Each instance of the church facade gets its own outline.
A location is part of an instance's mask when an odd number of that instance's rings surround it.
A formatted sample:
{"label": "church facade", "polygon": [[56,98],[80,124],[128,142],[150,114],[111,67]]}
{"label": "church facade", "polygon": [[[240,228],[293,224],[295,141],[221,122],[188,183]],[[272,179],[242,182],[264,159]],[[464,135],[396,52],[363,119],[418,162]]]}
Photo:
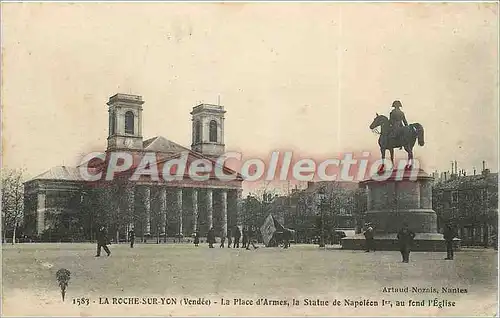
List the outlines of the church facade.
{"label": "church facade", "polygon": [[[191,236],[197,231],[203,237],[211,227],[220,236],[226,236],[233,226],[242,226],[241,207],[242,177],[216,159],[225,153],[224,134],[225,109],[221,105],[201,104],[192,108],[192,143],[190,149],[158,135],[144,141],[142,133],[142,115],[144,102],[141,96],[125,94],[117,94],[109,98],[108,105],[109,128],[107,147],[101,158],[83,163],[85,171],[104,174],[99,180],[90,181],[82,176],[82,166],[73,167],[61,166],[54,167],[25,183],[24,233],[42,241],[62,241],[93,240],[99,226],[106,226],[116,241],[126,240],[128,232],[132,229],[146,240],[155,238],[159,241],[174,237],[180,239]],[[128,153],[132,159],[132,168],[137,168],[146,155],[153,154],[158,170],[162,171],[168,163],[184,157],[188,163],[201,160],[208,161],[227,175],[233,174],[235,178],[228,180],[218,178],[212,170],[204,180],[195,180],[182,171],[181,177],[171,180],[145,175],[131,179],[132,169],[116,173],[109,179],[107,174],[112,153]]]}

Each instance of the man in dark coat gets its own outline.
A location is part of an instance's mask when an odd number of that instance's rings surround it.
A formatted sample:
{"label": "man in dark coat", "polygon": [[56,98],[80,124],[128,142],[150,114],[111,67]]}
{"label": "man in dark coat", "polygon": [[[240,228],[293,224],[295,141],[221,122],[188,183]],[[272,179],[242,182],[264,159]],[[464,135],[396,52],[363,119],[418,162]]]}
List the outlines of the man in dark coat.
{"label": "man in dark coat", "polygon": [[241,234],[240,230],[238,226],[234,226],[233,231],[233,237],[234,239],[233,248],[239,248],[239,245]]}
{"label": "man in dark coat", "polygon": [[370,250],[371,250],[375,251],[374,242],[374,230],[370,222],[366,224],[366,229],[364,232],[366,248],[365,252],[370,252]]}
{"label": "man in dark coat", "polygon": [[290,241],[292,237],[292,232],[288,229],[284,229],[283,236],[284,249],[287,249],[290,245]]}
{"label": "man in dark coat", "polygon": [[221,231],[221,236],[220,234],[221,240],[220,248],[224,248],[225,241],[226,239],[226,234],[225,236],[223,231]]}
{"label": "man in dark coat", "polygon": [[214,248],[213,244],[215,243],[215,233],[213,228],[212,228],[208,231],[207,236],[207,243],[209,244],[209,248]]}
{"label": "man in dark coat", "polygon": [[129,232],[129,238],[130,244],[130,248],[133,248],[134,247],[135,237],[135,233],[134,229],[131,229]]}
{"label": "man in dark coat", "polygon": [[194,235],[194,245],[197,247],[199,244],[199,233],[197,230]]}
{"label": "man in dark coat", "polygon": [[456,236],[456,234],[453,228],[451,223],[447,223],[445,226],[443,235],[445,240],[446,248],[447,252],[447,256],[444,260],[453,260],[454,256],[453,245],[453,240]]}
{"label": "man in dark coat", "polygon": [[247,228],[243,228],[243,235],[242,244],[242,248],[246,248],[248,243],[248,230]]}
{"label": "man in dark coat", "polygon": [[107,254],[107,256],[110,256],[112,254],[107,246],[108,243],[107,232],[106,228],[103,225],[99,230],[97,234],[97,252],[96,257],[100,257],[101,251],[101,249],[102,247]]}
{"label": "man in dark coat", "polygon": [[409,256],[415,235],[415,233],[411,231],[408,227],[408,224],[405,223],[402,229],[398,232],[397,236],[402,257],[402,261],[405,263],[409,263]]}
{"label": "man in dark coat", "polygon": [[253,228],[254,227],[250,228],[249,228],[247,233],[248,237],[248,241],[246,247],[247,250],[250,250],[250,244],[252,245],[254,249],[255,249],[259,248],[255,246],[254,242],[254,238],[255,232]]}

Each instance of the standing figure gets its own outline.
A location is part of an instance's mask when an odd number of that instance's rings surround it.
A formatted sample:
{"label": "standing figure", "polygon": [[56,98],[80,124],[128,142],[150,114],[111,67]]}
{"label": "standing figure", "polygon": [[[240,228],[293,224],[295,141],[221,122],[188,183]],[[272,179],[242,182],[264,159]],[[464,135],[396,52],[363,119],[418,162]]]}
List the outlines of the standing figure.
{"label": "standing figure", "polygon": [[284,249],[287,249],[290,245],[291,233],[292,232],[287,229],[285,229],[283,233],[283,237]]}
{"label": "standing figure", "polygon": [[130,244],[130,248],[133,248],[134,247],[135,237],[135,233],[134,229],[131,229],[129,232],[129,238]]}
{"label": "standing figure", "polygon": [[97,234],[97,253],[95,257],[100,257],[101,251],[101,249],[102,247],[107,254],[107,256],[110,256],[112,254],[107,246],[108,243],[107,232],[106,228],[103,225],[99,230]]}
{"label": "standing figure", "polygon": [[447,255],[448,256],[444,259],[447,260],[453,260],[454,256],[453,245],[453,240],[456,236],[456,234],[453,228],[451,223],[447,223],[445,226],[443,235],[445,240]]}
{"label": "standing figure", "polygon": [[405,223],[402,229],[398,232],[397,236],[400,248],[400,250],[402,257],[402,262],[407,263],[409,262],[409,256],[415,235],[415,233],[410,230],[407,223]]}
{"label": "standing figure", "polygon": [[365,252],[370,252],[370,250],[371,250],[375,251],[374,236],[374,231],[372,226],[371,223],[367,223],[366,225],[367,227],[363,234],[364,234],[365,238],[366,249]]}
{"label": "standing figure", "polygon": [[234,239],[233,248],[239,248],[239,245],[241,234],[240,230],[238,226],[234,226],[233,231],[233,237]]}
{"label": "standing figure", "polygon": [[250,250],[250,244],[252,245],[254,249],[255,249],[259,248],[255,246],[254,241],[254,234],[255,232],[253,227],[252,227],[248,229],[248,241],[246,247],[247,250]]}
{"label": "standing figure", "polygon": [[228,232],[227,230],[227,237],[228,243],[227,247],[230,248],[231,248],[232,242],[232,237],[230,229]]}
{"label": "standing figure", "polygon": [[212,228],[208,231],[207,236],[207,243],[209,244],[209,248],[214,248],[213,244],[215,243],[215,236],[214,229]]}
{"label": "standing figure", "polygon": [[243,233],[242,244],[242,248],[246,248],[248,243],[248,230],[245,226],[245,228],[243,228]]}
{"label": "standing figure", "polygon": [[197,248],[199,244],[199,233],[197,230],[194,235],[194,244]]}
{"label": "standing figure", "polygon": [[220,248],[224,248],[224,244],[225,244],[226,237],[223,232],[222,230],[221,232],[221,236],[220,234],[221,240]]}

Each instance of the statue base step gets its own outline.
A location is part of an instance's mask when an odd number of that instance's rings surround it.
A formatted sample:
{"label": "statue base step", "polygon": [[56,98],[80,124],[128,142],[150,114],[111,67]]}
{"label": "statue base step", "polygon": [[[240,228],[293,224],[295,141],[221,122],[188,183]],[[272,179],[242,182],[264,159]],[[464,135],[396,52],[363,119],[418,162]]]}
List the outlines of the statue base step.
{"label": "statue base step", "polygon": [[[411,251],[418,251],[446,252],[446,245],[442,234],[436,233],[416,233],[413,245]],[[374,238],[374,246],[375,250],[384,251],[392,251],[399,250],[399,245],[397,237],[397,233],[390,233],[388,234],[376,234]],[[343,238],[341,242],[342,248],[348,250],[365,250],[366,248],[365,238],[363,234],[358,234],[354,236]],[[454,249],[459,251],[460,247],[460,239],[455,238],[453,241]]]}

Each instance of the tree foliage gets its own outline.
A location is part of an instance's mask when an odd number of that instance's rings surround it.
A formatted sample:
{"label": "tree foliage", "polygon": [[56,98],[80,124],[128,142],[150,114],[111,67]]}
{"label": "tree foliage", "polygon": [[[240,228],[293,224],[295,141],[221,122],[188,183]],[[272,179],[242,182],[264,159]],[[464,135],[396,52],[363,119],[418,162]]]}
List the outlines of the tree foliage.
{"label": "tree foliage", "polygon": [[5,242],[5,236],[8,231],[12,231],[12,243],[15,243],[16,230],[22,222],[24,205],[24,191],[23,178],[24,170],[3,170],[1,174],[1,182],[2,190],[1,188],[2,202],[2,236]]}

